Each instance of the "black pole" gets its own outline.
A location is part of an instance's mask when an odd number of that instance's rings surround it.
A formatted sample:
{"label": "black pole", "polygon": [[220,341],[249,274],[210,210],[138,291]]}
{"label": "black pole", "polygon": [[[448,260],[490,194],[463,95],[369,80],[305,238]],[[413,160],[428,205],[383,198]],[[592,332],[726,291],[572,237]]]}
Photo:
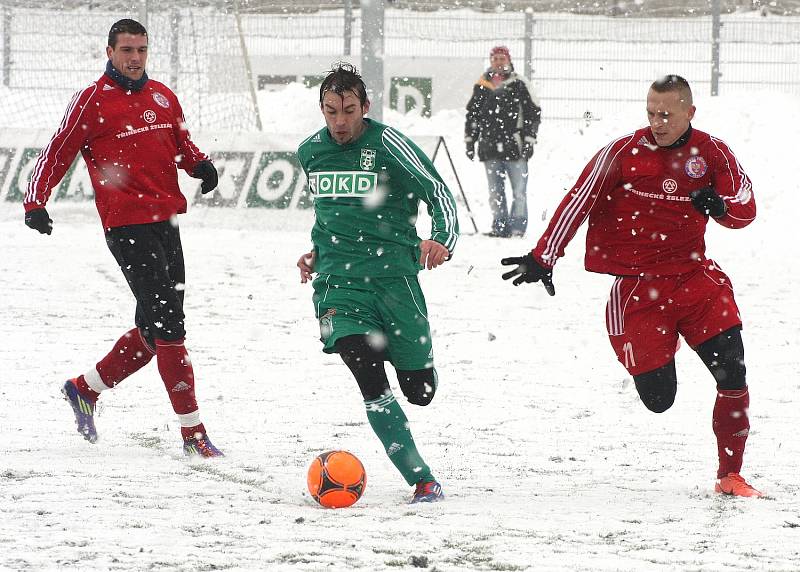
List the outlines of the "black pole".
{"label": "black pole", "polygon": [[444,137],[440,136],[437,141],[436,146],[432,155],[431,161],[434,162],[438,153],[439,147],[443,146],[459,189],[462,198],[474,228],[475,234],[479,234],[479,231],[469,204],[456,170],[450,153],[445,140]]}

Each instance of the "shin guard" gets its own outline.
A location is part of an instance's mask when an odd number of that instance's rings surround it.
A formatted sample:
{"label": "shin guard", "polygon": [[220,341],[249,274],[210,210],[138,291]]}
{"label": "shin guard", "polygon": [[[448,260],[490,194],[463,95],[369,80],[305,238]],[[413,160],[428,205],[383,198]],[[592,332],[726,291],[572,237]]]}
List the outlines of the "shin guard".
{"label": "shin guard", "polygon": [[150,362],[155,353],[155,349],[151,348],[143,339],[138,328],[134,328],[123,335],[115,344],[111,351],[97,363],[96,370],[105,385],[111,388]]}
{"label": "shin guard", "polygon": [[156,353],[158,369],[170,399],[174,412],[179,415],[186,415],[196,412],[198,408],[195,396],[193,368],[182,339],[174,341],[167,341],[156,339]]}
{"label": "shin guard", "polygon": [[418,452],[412,435],[408,425],[408,420],[396,398],[390,393],[377,399],[364,401],[369,422],[374,431],[381,441],[389,458],[410,486],[424,480],[433,480],[430,469]]}
{"label": "shin guard", "polygon": [[718,478],[724,477],[731,473],[739,473],[742,465],[745,446],[750,427],[748,414],[749,404],[749,393],[747,388],[740,390],[718,390],[717,396],[713,412],[712,424],[717,441],[719,460]]}

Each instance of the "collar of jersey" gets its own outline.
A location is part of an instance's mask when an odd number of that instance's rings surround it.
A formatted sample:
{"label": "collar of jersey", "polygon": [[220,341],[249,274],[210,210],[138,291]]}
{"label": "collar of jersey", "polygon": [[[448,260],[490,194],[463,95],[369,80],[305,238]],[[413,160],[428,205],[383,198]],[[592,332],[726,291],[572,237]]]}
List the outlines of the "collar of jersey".
{"label": "collar of jersey", "polygon": [[113,66],[110,60],[108,60],[106,67],[105,73],[108,77],[125,90],[136,92],[141,91],[149,78],[145,71],[139,80],[134,80],[125,76]]}
{"label": "collar of jersey", "polygon": [[675,149],[682,146],[686,144],[691,136],[692,132],[692,128],[690,124],[688,128],[673,144],[662,148],[667,149]]}

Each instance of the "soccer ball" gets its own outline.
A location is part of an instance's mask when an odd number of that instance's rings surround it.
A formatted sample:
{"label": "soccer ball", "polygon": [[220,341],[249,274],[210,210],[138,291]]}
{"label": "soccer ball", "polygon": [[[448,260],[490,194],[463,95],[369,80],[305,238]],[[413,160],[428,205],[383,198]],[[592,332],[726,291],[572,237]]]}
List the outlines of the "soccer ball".
{"label": "soccer ball", "polygon": [[347,451],[336,450],[323,453],[314,459],[308,470],[307,479],[308,490],[313,498],[321,505],[327,508],[341,508],[351,506],[362,496],[366,486],[366,473],[362,464],[358,458]]}

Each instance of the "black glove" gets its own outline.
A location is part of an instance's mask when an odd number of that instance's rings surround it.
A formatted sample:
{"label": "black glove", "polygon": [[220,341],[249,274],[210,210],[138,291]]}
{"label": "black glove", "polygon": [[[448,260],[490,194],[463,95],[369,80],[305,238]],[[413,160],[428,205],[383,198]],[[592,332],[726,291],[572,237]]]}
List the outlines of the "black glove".
{"label": "black glove", "polygon": [[690,197],[694,208],[703,214],[708,215],[714,218],[718,218],[724,215],[727,211],[727,207],[723,199],[716,193],[712,187],[708,186],[690,193]]}
{"label": "black glove", "polygon": [[502,275],[503,280],[507,280],[515,276],[518,277],[513,281],[513,285],[517,286],[524,282],[527,283],[541,281],[546,290],[550,296],[555,296],[555,291],[552,279],[552,268],[546,268],[537,262],[533,255],[529,253],[523,256],[504,258],[500,261],[503,266],[514,265],[519,265],[516,269],[507,272]]}
{"label": "black glove", "polygon": [[534,142],[529,140],[524,140],[523,147],[522,151],[523,157],[526,161],[530,160],[533,154],[534,150]]}
{"label": "black glove", "polygon": [[45,234],[50,235],[53,227],[53,223],[44,207],[35,209],[25,212],[25,224],[30,228],[36,230],[41,234]]}
{"label": "black glove", "polygon": [[201,188],[201,193],[206,194],[216,188],[218,184],[218,174],[216,169],[210,160],[203,160],[196,165],[191,175],[192,177],[202,179]]}
{"label": "black glove", "polygon": [[470,142],[466,142],[466,156],[471,160],[473,160],[475,156],[474,141],[468,141]]}

